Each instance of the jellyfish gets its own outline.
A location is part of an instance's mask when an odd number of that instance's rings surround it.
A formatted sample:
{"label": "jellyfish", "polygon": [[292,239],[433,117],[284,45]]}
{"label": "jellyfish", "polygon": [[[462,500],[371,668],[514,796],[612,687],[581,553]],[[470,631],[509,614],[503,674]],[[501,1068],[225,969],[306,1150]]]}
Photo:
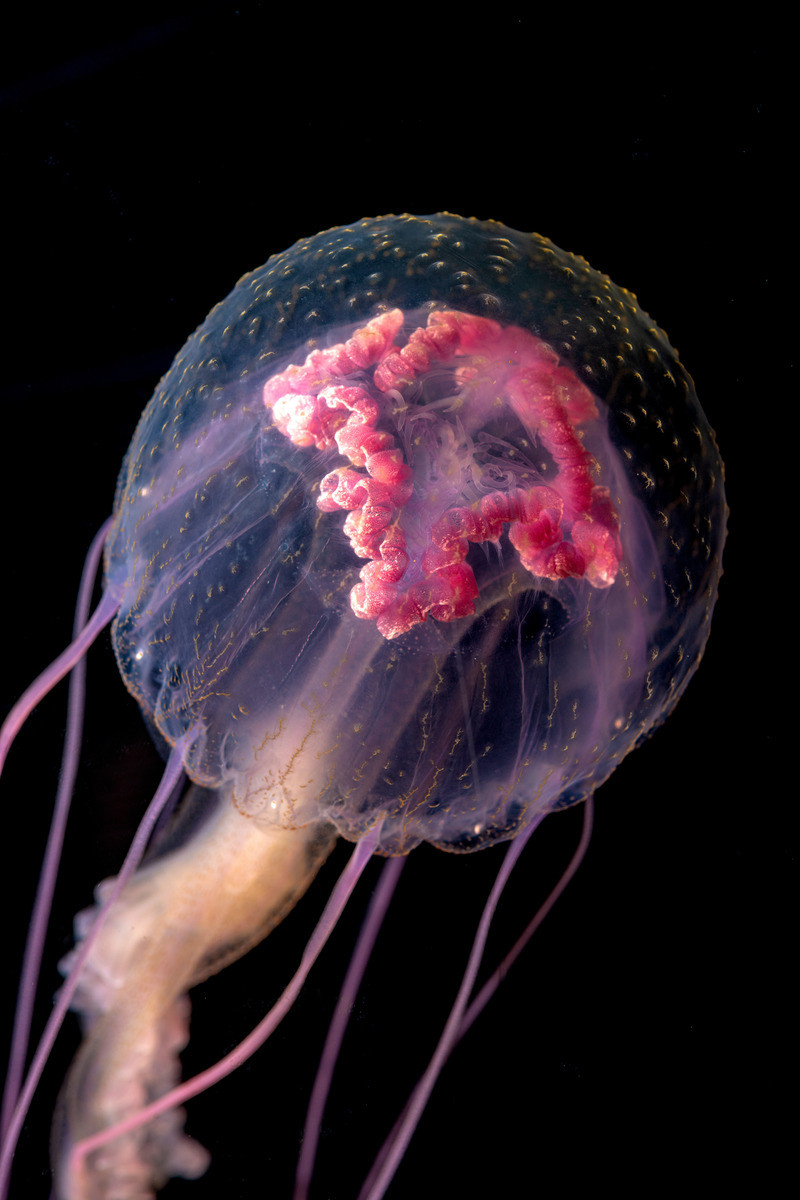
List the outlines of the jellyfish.
{"label": "jellyfish", "polygon": [[[717,595],[726,517],[722,463],[692,382],[665,336],[629,293],[546,239],[494,223],[440,214],[369,219],[304,239],[241,280],[185,344],[142,415],[120,474],[112,518],[97,540],[104,554],[104,599],[48,682],[66,673],[109,620],[118,670],[168,761],[158,803],[121,875],[97,887],[96,906],[75,919],[76,945],[63,964],[65,995],[84,1028],[84,1041],[64,1084],[52,1135],[55,1196],[62,1200],[153,1196],[171,1178],[201,1176],[209,1157],[183,1130],[183,1101],[213,1079],[181,1086],[180,1054],[189,1039],[189,990],[252,948],[288,916],[340,837],[355,845],[354,854],[303,959],[303,979],[370,856],[401,862],[421,842],[459,855],[506,843],[506,873],[544,816],[589,800],[625,756],[668,717],[702,657]],[[411,1105],[418,1119],[441,1065],[471,1020],[467,985],[428,1083]],[[415,1122],[401,1123],[364,1195],[382,1196]],[[192,786],[164,817],[160,807],[186,774]]]}

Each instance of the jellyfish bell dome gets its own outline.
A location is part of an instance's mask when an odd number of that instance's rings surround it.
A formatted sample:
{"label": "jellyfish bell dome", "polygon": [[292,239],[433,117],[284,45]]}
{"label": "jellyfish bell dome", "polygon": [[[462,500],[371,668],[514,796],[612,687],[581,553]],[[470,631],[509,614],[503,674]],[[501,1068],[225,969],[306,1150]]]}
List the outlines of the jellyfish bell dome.
{"label": "jellyfish bell dome", "polygon": [[689,377],[667,339],[629,293],[544,238],[487,222],[441,214],[368,219],[305,239],[243,278],[186,343],[141,418],[121,473],[106,554],[106,583],[119,606],[112,637],[122,676],[152,724],[170,744],[189,734],[185,766],[195,783],[228,791],[239,810],[259,821],[292,826],[323,819],[353,841],[380,818],[380,852],[404,853],[423,840],[457,851],[513,837],[534,815],[587,797],[675,705],[702,655],[719,580],[725,509],[721,460]]}

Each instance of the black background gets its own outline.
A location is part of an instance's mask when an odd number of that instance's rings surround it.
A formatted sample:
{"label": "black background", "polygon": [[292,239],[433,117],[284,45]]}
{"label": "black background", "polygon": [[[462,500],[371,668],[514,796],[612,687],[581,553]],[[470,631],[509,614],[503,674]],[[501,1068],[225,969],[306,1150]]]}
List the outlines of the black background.
{"label": "black background", "polygon": [[[788,907],[793,860],[792,793],[777,764],[796,723],[776,684],[795,658],[781,480],[792,474],[795,314],[786,304],[792,249],[788,228],[789,88],[779,32],[701,35],[689,18],[662,22],[617,9],[592,24],[503,5],[470,18],[451,8],[331,11],[326,17],[250,4],[120,9],[107,18],[30,16],[28,33],[7,40],[0,84],[4,253],[2,391],[2,689],[8,705],[68,640],[83,553],[112,502],[115,477],[141,408],[188,334],[243,273],[307,233],[385,212],[455,211],[546,234],[629,288],[667,331],[694,379],[727,463],[731,523],[718,614],[702,668],[665,728],[621,765],[597,798],[596,830],[585,866],[495,1001],[450,1062],[389,1195],[578,1194],[595,1188],[639,1196],[663,1185],[719,1192],[752,1174],[761,1194],[771,1194],[784,1140],[782,1088],[790,1072]],[[381,1140],[426,1061],[449,1006],[499,851],[458,858],[420,847],[410,858],[351,1027],[327,1113],[313,1197],[354,1198]],[[203,1182],[170,1184],[163,1197],[289,1197],[305,1105],[325,1029],[377,864],[372,864],[353,907],[290,1017],[254,1062],[190,1106],[189,1128],[214,1154]],[[52,965],[69,945],[72,913],[89,903],[92,885],[114,871],[161,770],[134,705],[119,683],[106,637],[91,653],[85,748],[43,984],[42,1020],[57,979]],[[3,784],[3,881],[8,945],[2,998],[8,1008],[57,773],[65,707],[63,688],[37,711],[13,752]],[[198,991],[187,1069],[196,1072],[252,1028],[288,977],[346,851],[341,845],[301,908],[256,953]],[[545,894],[580,834],[580,811],[549,819],[527,852],[498,914],[488,957],[494,962]],[[22,1143],[12,1197],[47,1197],[47,1115],[78,1036],[72,1026],[63,1036]]]}

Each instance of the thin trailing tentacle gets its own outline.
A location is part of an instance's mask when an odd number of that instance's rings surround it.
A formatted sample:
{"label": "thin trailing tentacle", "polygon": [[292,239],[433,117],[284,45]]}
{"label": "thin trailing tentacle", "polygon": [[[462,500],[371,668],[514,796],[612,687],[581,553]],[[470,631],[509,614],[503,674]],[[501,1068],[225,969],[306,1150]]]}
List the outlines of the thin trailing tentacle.
{"label": "thin trailing tentacle", "polygon": [[473,1000],[465,1013],[454,1045],[461,1040],[488,1003],[512,966],[571,881],[584,859],[592,834],[594,814],[594,798],[592,794],[585,800],[581,838],[567,866],[558,881],[507,954]]}
{"label": "thin trailing tentacle", "polygon": [[406,858],[397,856],[386,862],[356,943],[327,1034],[308,1107],[301,1150],[296,1175],[293,1200],[306,1200],[313,1172],[320,1126],[342,1042],[360,985]]}
{"label": "thin trailing tentacle", "polygon": [[[40,972],[43,949],[79,760],[85,704],[86,659],[84,654],[75,664],[70,677],[66,732],[57,794],[25,948],[18,992],[8,1070],[3,1095],[2,1117],[0,1121],[0,1139],[5,1136],[19,1095],[30,1035],[34,1000]],[[111,523],[110,517],[95,536],[86,557],[81,579],[73,626],[73,641],[78,639],[87,621],[103,548]]]}
{"label": "thin trailing tentacle", "polygon": [[[464,1013],[462,1020],[448,1047],[446,1057],[453,1051],[488,1003],[514,963],[567,887],[583,861],[591,838],[594,814],[594,798],[590,795],[584,805],[584,817],[581,838],[568,864],[558,881],[517,940]],[[400,1133],[416,1093],[412,1095],[399,1115],[365,1184],[364,1189],[375,1180],[382,1164]]]}
{"label": "thin trailing tentacle", "polygon": [[103,595],[99,604],[81,633],[26,690],[10,711],[0,731],[0,773],[3,768],[10,747],[28,716],[53,687],[70,672],[102,630],[115,617],[120,601],[108,590]]}
{"label": "thin trailing tentacle", "polygon": [[385,1142],[361,1191],[358,1200],[381,1200],[403,1157],[443,1067],[459,1035],[461,1025],[480,965],[494,912],[510,875],[529,839],[546,814],[537,815],[509,846],[481,916],[464,975],[450,1014],[429,1065],[413,1092],[400,1123]]}

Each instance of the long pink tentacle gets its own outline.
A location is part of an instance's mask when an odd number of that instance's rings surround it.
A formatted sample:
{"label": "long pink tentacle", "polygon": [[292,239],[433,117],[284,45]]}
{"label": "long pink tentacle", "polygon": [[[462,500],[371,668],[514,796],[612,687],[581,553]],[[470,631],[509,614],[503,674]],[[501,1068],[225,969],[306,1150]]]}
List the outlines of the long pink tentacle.
{"label": "long pink tentacle", "polygon": [[296,1173],[293,1200],[307,1200],[319,1138],[319,1131],[336,1063],[355,1000],[378,934],[387,911],[406,858],[397,856],[386,862],[355,946],[327,1034],[308,1107],[301,1150]]}
{"label": "long pink tentacle", "polygon": [[[83,655],[76,664],[70,677],[66,735],[57,794],[25,948],[18,992],[8,1069],[3,1095],[2,1116],[0,1120],[0,1140],[4,1137],[19,1095],[29,1041],[33,1010],[47,928],[80,754],[84,712],[86,659]],[[103,548],[111,523],[110,517],[95,536],[88,552],[81,578],[73,628],[73,640],[77,639],[86,624]]]}
{"label": "long pink tentacle", "polygon": [[[466,1011],[455,1034],[447,1049],[445,1060],[460,1041],[488,1003],[512,966],[574,876],[584,858],[591,838],[594,814],[594,798],[590,795],[584,805],[584,817],[580,841],[560,878],[527,926]],[[401,1113],[386,1140],[361,1193],[360,1200],[377,1178],[380,1169],[404,1126],[410,1108],[415,1099],[415,1091]],[[373,1200],[372,1195],[367,1193],[369,1200]]]}
{"label": "long pink tentacle", "polygon": [[481,916],[464,975],[452,1009],[428,1067],[416,1086],[398,1127],[388,1138],[359,1194],[358,1200],[381,1200],[403,1157],[441,1071],[459,1035],[461,1025],[480,965],[494,912],[512,870],[533,833],[547,813],[539,813],[509,846]]}
{"label": "long pink tentacle", "polygon": [[584,804],[583,824],[580,840],[567,866],[557,882],[517,940],[467,1009],[458,1032],[457,1041],[461,1040],[488,1003],[514,963],[567,887],[583,861],[591,838],[594,814],[594,798],[591,794]]}
{"label": "long pink tentacle", "polygon": [[110,593],[106,591],[90,619],[79,635],[28,688],[9,713],[0,730],[0,773],[3,768],[9,750],[22,725],[33,710],[51,689],[72,670],[102,630],[116,614],[120,602]]}

